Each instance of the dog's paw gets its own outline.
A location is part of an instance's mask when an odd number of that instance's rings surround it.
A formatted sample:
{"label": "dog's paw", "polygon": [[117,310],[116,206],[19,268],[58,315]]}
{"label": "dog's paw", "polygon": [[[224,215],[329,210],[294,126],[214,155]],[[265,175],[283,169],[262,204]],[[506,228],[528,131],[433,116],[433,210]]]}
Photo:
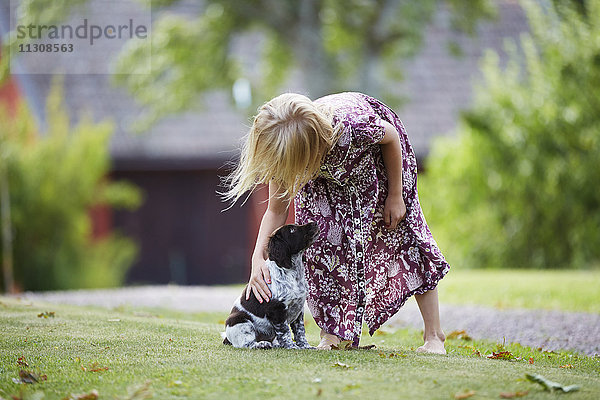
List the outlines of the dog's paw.
{"label": "dog's paw", "polygon": [[311,346],[307,343],[299,343],[301,344],[296,343],[297,348],[300,349],[315,349],[315,347]]}
{"label": "dog's paw", "polygon": [[271,342],[267,341],[261,341],[253,344],[252,347],[254,349],[271,349],[273,346]]}
{"label": "dog's paw", "polygon": [[287,349],[291,349],[291,350],[295,349],[299,349],[298,345],[295,342],[291,341],[284,341],[286,342],[279,341],[275,347],[278,348]]}

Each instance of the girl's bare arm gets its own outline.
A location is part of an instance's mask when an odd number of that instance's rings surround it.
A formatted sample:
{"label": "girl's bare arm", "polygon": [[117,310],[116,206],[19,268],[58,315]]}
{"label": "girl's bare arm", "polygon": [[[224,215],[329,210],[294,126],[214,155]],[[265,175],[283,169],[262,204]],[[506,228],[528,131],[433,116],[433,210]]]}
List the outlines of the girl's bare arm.
{"label": "girl's bare arm", "polygon": [[266,248],[270,235],[278,228],[284,225],[289,213],[289,203],[284,199],[277,197],[280,193],[278,185],[270,181],[269,186],[269,195],[268,206],[262,219],[254,250],[252,257],[252,267],[251,274],[246,293],[246,299],[248,299],[251,291],[261,303],[270,299],[271,293],[267,285],[270,281],[270,276],[268,268],[265,263],[267,257]]}
{"label": "girl's bare arm", "polygon": [[383,121],[385,132],[383,139],[379,142],[382,152],[383,158],[387,173],[388,179],[388,195],[384,207],[384,221],[388,229],[392,230],[396,228],[401,220],[405,218],[406,212],[406,208],[402,194],[402,152],[399,135],[395,127],[386,121]]}

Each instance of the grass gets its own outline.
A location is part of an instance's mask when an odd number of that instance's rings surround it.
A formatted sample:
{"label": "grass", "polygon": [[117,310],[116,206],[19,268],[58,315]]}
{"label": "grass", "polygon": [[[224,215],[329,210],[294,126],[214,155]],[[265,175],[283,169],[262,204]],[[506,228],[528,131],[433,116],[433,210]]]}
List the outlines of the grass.
{"label": "grass", "polygon": [[[596,399],[600,397],[600,359],[568,353],[549,353],[515,345],[502,346],[491,342],[452,339],[447,341],[448,356],[416,354],[413,349],[420,344],[420,332],[411,330],[383,332],[372,337],[364,335],[363,344],[377,344],[374,350],[338,351],[327,352],[275,350],[257,351],[236,349],[222,345],[219,337],[225,313],[186,314],[174,312],[142,311],[125,308],[112,310],[32,303],[0,297],[0,397],[9,399],[13,396],[25,399],[60,399],[97,390],[100,399],[238,399],[276,399],[280,398],[321,399],[383,399],[387,398],[446,399],[468,391],[476,391],[472,399],[498,398],[501,392],[529,391],[525,399],[547,399],[557,397],[524,379],[525,373],[535,373],[565,384],[579,384],[581,391],[566,395],[570,399]],[[48,376],[46,381],[33,384],[16,384],[21,369]],[[520,360],[493,360],[484,356],[500,350],[509,351]],[[318,331],[312,320],[307,323],[308,340],[314,344],[318,342]],[[54,312],[54,316],[38,317],[43,312]],[[567,364],[574,368],[560,368]]]}
{"label": "grass", "polygon": [[444,303],[455,304],[470,304],[485,305],[502,308],[550,309],[568,311],[579,311],[600,314],[600,270],[468,270],[452,269],[439,285],[440,301]]}
{"label": "grass", "polygon": [[[600,269],[580,270],[467,270],[454,267],[441,282],[439,287],[440,302],[446,304],[490,306],[501,309],[518,308],[556,310],[575,312],[600,313]],[[242,290],[243,285],[230,285],[237,289]]]}

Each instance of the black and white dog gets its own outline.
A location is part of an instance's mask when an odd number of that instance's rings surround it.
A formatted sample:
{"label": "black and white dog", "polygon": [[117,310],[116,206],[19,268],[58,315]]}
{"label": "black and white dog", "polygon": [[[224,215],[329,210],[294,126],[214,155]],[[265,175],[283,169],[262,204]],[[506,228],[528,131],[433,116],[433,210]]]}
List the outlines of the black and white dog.
{"label": "black and white dog", "polygon": [[[285,225],[275,231],[269,239],[267,247],[268,258],[267,262],[271,279],[270,290],[272,294],[270,301],[259,303],[253,292],[246,301],[246,289],[236,301],[226,323],[226,330],[223,335],[224,339],[223,343],[239,348],[263,348],[280,347],[288,349],[304,349],[311,348],[306,339],[304,325],[304,305],[307,293],[307,289],[302,258],[303,253],[315,240],[320,230],[315,222],[311,222],[304,225]],[[293,331],[295,343],[292,338],[288,324]]]}

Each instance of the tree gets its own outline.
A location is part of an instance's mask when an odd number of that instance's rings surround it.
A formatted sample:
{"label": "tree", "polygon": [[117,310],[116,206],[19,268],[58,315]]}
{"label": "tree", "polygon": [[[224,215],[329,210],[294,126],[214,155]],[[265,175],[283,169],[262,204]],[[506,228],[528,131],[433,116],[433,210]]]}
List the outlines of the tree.
{"label": "tree", "polygon": [[428,172],[421,180],[422,198],[432,229],[451,262],[468,267],[545,268],[572,267],[587,267],[600,264],[600,190],[600,112],[600,2],[594,1],[572,5],[558,1],[555,8],[543,7],[532,1],[524,1],[531,27],[531,34],[522,37],[519,48],[513,43],[506,47],[511,57],[505,69],[500,68],[496,53],[488,53],[483,63],[484,79],[476,91],[475,106],[463,115],[457,138],[437,140],[428,161]]}
{"label": "tree", "polygon": [[[483,18],[491,18],[496,11],[490,0],[245,0],[207,0],[204,12],[195,18],[167,14],[157,20],[152,27],[152,73],[148,75],[117,75],[117,82],[127,87],[148,109],[148,114],[154,118],[190,109],[196,106],[201,93],[216,89],[228,89],[240,77],[248,78],[256,95],[254,101],[262,102],[274,95],[295,66],[300,72],[304,85],[312,97],[341,90],[361,90],[390,100],[391,92],[386,92],[376,77],[383,69],[387,74],[386,80],[397,80],[401,78],[400,60],[414,55],[421,46],[424,31],[439,7],[446,7],[449,11],[453,28],[461,32],[474,33],[477,22]],[[260,32],[264,39],[260,48],[254,49],[259,55],[248,71],[244,70],[231,51],[232,45],[239,36],[249,32]],[[117,71],[133,71],[147,53],[141,41],[132,41],[118,62]],[[152,4],[156,7],[174,4],[175,0],[155,0]]]}
{"label": "tree", "polygon": [[[35,290],[114,286],[123,283],[125,273],[136,255],[136,245],[130,240],[115,234],[99,239],[92,238],[92,229],[89,212],[91,207],[104,204],[116,207],[136,208],[141,200],[139,190],[126,182],[107,182],[105,178],[109,171],[108,141],[114,129],[108,122],[96,124],[85,118],[71,129],[62,104],[62,91],[55,85],[48,100],[48,131],[42,136],[38,135],[31,115],[22,104],[13,117],[4,111],[0,112],[0,166],[3,218],[2,242],[6,244],[0,248],[0,259],[13,256],[15,281],[24,289]],[[6,207],[10,207],[10,222],[7,217]]]}
{"label": "tree", "polygon": [[[163,116],[192,109],[197,106],[204,92],[222,89],[229,91],[238,78],[245,78],[252,84],[255,105],[273,96],[295,68],[300,73],[304,86],[312,97],[342,90],[360,90],[382,98],[393,106],[398,106],[402,97],[386,89],[388,82],[402,79],[402,60],[415,55],[421,47],[425,28],[431,23],[436,11],[441,7],[448,11],[451,27],[458,32],[474,34],[478,21],[495,17],[494,0],[206,0],[202,14],[190,17],[168,13],[161,15],[152,27],[152,50],[149,56],[144,41],[133,39],[117,62],[116,82],[128,88],[148,111],[145,127]],[[21,23],[54,24],[67,17],[72,10],[80,9],[92,0],[59,0],[49,3],[45,0],[24,0],[21,5]],[[256,57],[245,70],[231,50],[235,41],[242,35],[258,32],[263,36]],[[140,3],[150,3],[154,10],[173,5],[181,0],[140,0]],[[149,64],[142,59],[150,56],[152,60],[152,74],[130,74]],[[0,67],[0,80],[7,76],[8,66],[6,57]],[[377,77],[384,74],[385,86]],[[456,49],[456,44],[449,42],[449,49]],[[5,47],[15,44],[8,42]]]}

